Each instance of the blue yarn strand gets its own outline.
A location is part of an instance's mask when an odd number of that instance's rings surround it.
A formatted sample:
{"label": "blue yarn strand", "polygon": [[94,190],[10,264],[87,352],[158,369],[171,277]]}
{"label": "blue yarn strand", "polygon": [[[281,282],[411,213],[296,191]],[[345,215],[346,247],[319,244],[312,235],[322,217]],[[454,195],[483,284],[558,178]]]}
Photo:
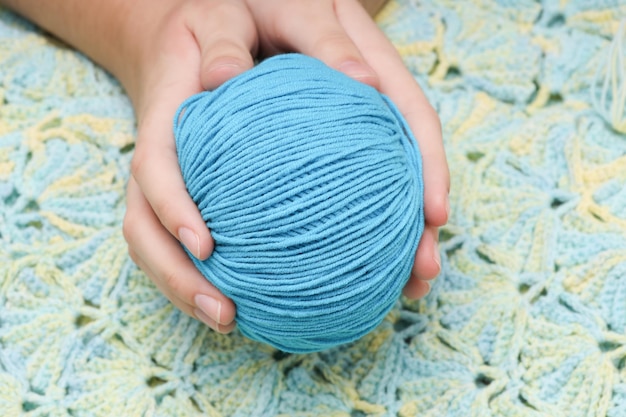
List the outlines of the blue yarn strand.
{"label": "blue yarn strand", "polygon": [[418,242],[424,229],[422,167],[418,146],[407,124],[393,103],[374,89],[337,72],[315,59],[295,53],[271,58],[210,92],[199,93],[182,103],[175,117],[174,130],[181,171],[189,192],[210,229],[215,242],[214,254],[203,262],[189,255],[203,275],[236,303],[238,328],[249,338],[269,344],[284,351],[302,353],[322,350],[358,339],[376,327],[395,304],[409,276]]}

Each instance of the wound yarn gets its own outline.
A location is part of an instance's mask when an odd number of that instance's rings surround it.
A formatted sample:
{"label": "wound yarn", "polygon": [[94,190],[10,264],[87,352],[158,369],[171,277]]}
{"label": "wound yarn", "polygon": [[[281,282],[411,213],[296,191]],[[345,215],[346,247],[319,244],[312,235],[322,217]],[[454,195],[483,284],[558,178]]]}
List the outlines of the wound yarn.
{"label": "wound yarn", "polygon": [[318,351],[356,340],[374,329],[395,305],[410,274],[416,249],[424,227],[422,167],[419,148],[400,112],[387,97],[314,59],[300,54],[286,54],[270,58],[214,90],[192,96],[180,106],[173,123],[181,171],[189,193],[199,209],[215,241],[214,253],[204,262],[189,255],[202,274],[236,304],[238,328],[246,337],[269,344],[283,351],[298,353]]}

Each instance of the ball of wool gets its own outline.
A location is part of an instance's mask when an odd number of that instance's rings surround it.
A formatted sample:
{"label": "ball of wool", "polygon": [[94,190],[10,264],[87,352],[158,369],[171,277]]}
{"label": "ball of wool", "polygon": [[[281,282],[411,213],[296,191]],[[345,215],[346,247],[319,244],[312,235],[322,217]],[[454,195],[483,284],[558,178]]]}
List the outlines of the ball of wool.
{"label": "ball of wool", "polygon": [[410,274],[416,249],[424,227],[421,155],[404,119],[391,101],[375,89],[350,78],[315,59],[295,53],[270,58],[214,90],[192,96],[181,105],[173,121],[180,168],[188,190],[212,234],[215,244],[213,255],[203,261],[189,255],[202,274],[235,303],[238,328],[246,337],[267,343],[283,351],[299,353],[317,351],[356,340],[378,326],[398,300]]}

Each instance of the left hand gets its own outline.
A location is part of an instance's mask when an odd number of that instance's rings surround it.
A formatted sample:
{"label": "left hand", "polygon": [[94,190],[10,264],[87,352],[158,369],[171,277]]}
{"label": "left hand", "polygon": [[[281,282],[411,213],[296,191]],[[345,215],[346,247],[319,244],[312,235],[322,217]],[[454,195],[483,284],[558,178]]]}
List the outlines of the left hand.
{"label": "left hand", "polygon": [[425,228],[417,250],[411,276],[404,290],[406,297],[418,299],[430,292],[430,280],[437,276],[441,268],[438,247],[438,228],[447,222],[449,213],[448,197],[450,182],[449,172],[442,140],[441,125],[437,115],[394,47],[356,0],[246,0],[255,21],[259,37],[259,46],[262,54],[271,55],[283,52],[295,51],[318,58],[330,66],[357,80],[373,86],[390,98],[404,115],[418,142],[423,160]]}

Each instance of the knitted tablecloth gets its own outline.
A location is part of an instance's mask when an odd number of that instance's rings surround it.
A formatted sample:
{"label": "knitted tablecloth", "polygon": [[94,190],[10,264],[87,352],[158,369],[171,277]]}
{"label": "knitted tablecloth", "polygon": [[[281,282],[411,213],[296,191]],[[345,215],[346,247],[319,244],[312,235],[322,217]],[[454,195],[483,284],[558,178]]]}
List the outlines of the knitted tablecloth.
{"label": "knitted tablecloth", "polygon": [[626,57],[625,2],[606,0],[529,0],[421,1],[395,0],[378,17],[379,24],[396,45],[440,115],[452,175],[451,222],[441,230],[442,272],[428,298],[417,302],[402,300],[375,331],[356,343],[315,354],[285,354],[235,334],[221,336],[176,310],[129,258],[121,227],[125,206],[124,194],[135,131],[132,109],[120,86],[97,65],[9,13],[0,11],[0,416],[301,416],[350,417],[373,416],[527,416],[531,417],[626,416],[626,123],[624,114]]}

